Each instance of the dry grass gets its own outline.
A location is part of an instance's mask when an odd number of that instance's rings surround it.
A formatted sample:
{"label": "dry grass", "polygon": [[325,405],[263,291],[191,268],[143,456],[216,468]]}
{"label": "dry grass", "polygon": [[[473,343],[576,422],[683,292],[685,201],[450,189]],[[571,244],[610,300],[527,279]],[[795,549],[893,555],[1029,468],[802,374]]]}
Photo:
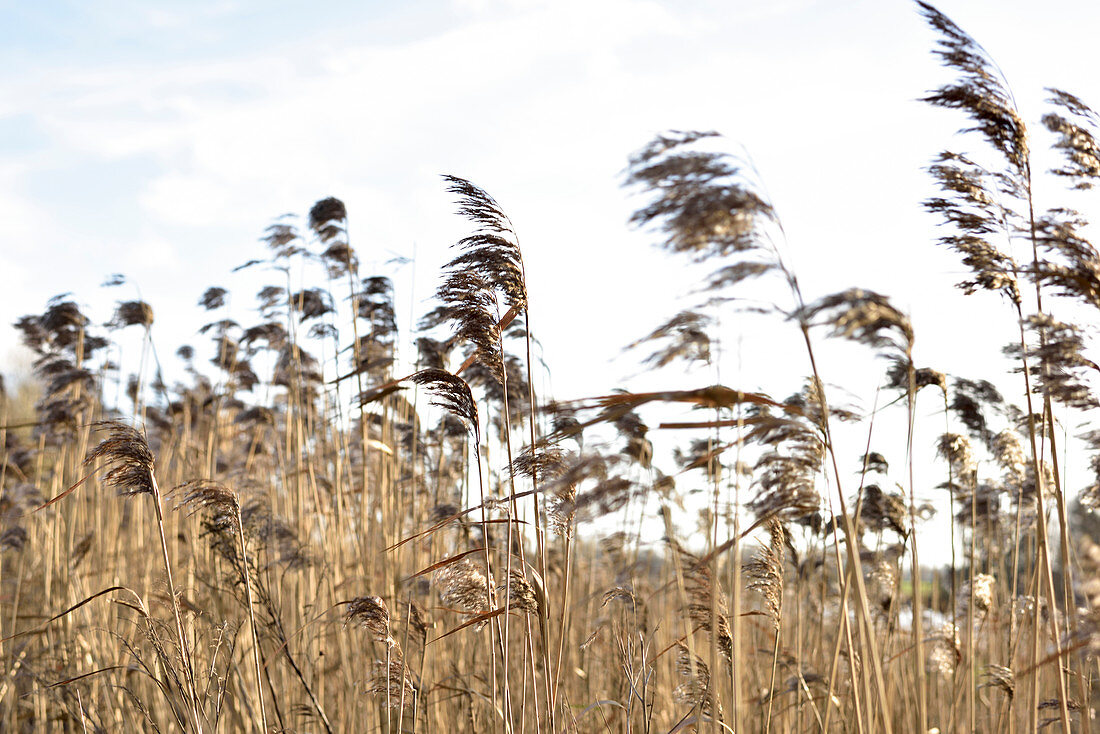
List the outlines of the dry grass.
{"label": "dry grass", "polygon": [[[1100,450],[1100,431],[1067,441],[1057,426],[1090,420],[1096,407],[1086,321],[1100,302],[1100,253],[1086,240],[1084,218],[1060,204],[1041,210],[1035,199],[1029,130],[995,64],[974,40],[931,6],[919,3],[956,80],[928,94],[927,102],[964,113],[978,153],[940,153],[929,169],[937,190],[925,206],[943,221],[939,242],[962,256],[966,293],[999,293],[1020,336],[1009,349],[1016,393],[913,363],[914,329],[907,316],[876,292],[850,288],[808,303],[785,260],[783,223],[740,160],[715,150],[713,133],[674,132],[660,136],[631,159],[625,183],[646,197],[632,223],[653,230],[669,255],[712,267],[698,302],[635,342],[647,367],[701,375],[696,389],[613,394],[561,403],[535,393],[524,265],[518,233],[496,200],[466,179],[444,177],[471,229],[444,270],[436,307],[419,321],[418,356],[400,355],[392,282],[360,270],[342,201],[324,198],[309,211],[308,233],[281,219],[264,233],[272,282],[257,294],[259,321],[246,327],[228,317],[229,291],[211,286],[198,302],[213,318],[201,331],[214,342],[208,367],[182,346],[188,378],[168,387],[156,362],[154,309],[144,301],[123,301],[102,329],[61,296],[16,324],[35,355],[40,397],[31,416],[23,399],[0,399],[0,731],[141,731],[878,732],[1089,731],[1100,637],[1099,478],[1076,493],[1063,485],[1064,463]],[[789,398],[709,383],[722,351],[715,348],[720,314],[738,312],[747,280],[773,295],[764,315],[802,340],[805,381]],[[900,439],[876,435],[873,418],[833,404],[816,357],[825,338],[852,341],[886,363],[880,409],[904,414],[904,461],[891,465],[875,446]],[[915,423],[934,408],[943,484],[950,501],[952,563],[942,570],[921,567],[924,522],[935,509],[919,501],[913,464],[934,461],[914,447]],[[1052,111],[1041,119],[1066,163],[1052,174],[1084,191],[1100,176],[1093,111],[1067,92],[1052,90]],[[837,454],[833,437],[844,423],[866,433],[866,452],[857,465]],[[113,365],[112,344],[140,329],[142,349],[136,365]],[[649,426],[669,405],[696,411],[686,419]],[[673,519],[685,503],[700,516],[697,531]]]}

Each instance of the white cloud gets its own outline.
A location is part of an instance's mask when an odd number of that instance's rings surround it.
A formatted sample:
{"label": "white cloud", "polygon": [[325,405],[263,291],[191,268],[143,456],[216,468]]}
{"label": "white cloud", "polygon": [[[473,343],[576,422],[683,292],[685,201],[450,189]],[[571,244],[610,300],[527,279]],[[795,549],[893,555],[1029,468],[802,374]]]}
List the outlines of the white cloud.
{"label": "white cloud", "polygon": [[149,235],[141,238],[129,247],[121,261],[132,272],[156,272],[162,276],[168,274],[184,265],[180,255],[180,248],[178,244],[156,235]]}
{"label": "white cloud", "polygon": [[36,223],[42,224],[42,214],[35,202],[19,191],[19,183],[32,166],[25,162],[13,163],[0,163],[0,242],[8,242],[10,247],[15,247],[18,242],[27,242],[36,230]]}
{"label": "white cloud", "polygon": [[[319,47],[307,42],[241,60],[161,65],[155,68],[94,68],[58,75],[31,102],[44,129],[69,150],[117,160],[140,155],[154,155],[162,169],[141,196],[141,204],[164,222],[199,224],[254,221],[256,207],[297,192],[362,181],[420,176],[427,161],[454,164],[475,154],[487,160],[508,161],[521,146],[536,157],[545,142],[545,163],[561,160],[552,136],[557,128],[575,132],[579,117],[608,128],[614,120],[597,120],[582,106],[605,101],[614,82],[616,49],[639,39],[665,37],[676,30],[675,18],[656,4],[618,1],[594,5],[576,3],[541,5],[501,17],[488,17],[407,45],[379,47]],[[569,141],[575,158],[585,158],[584,137]],[[628,89],[611,89],[610,96],[626,97]],[[577,75],[563,80],[562,67]]]}

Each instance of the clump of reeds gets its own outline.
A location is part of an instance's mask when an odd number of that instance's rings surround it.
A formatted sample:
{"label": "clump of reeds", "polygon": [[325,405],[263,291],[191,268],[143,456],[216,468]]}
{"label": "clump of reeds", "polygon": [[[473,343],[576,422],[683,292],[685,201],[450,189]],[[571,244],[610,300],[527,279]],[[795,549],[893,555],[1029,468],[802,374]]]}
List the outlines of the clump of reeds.
{"label": "clump of reeds", "polygon": [[[885,294],[844,283],[823,294],[803,294],[781,220],[748,156],[725,153],[715,132],[660,133],[629,160],[624,182],[640,199],[630,223],[651,233],[660,249],[703,270],[699,291],[625,346],[653,382],[674,374],[676,389],[618,390],[560,400],[538,388],[527,278],[517,229],[498,201],[466,178],[442,179],[468,226],[415,333],[406,333],[395,266],[362,256],[374,242],[353,239],[349,204],[331,196],[316,201],[302,220],[280,217],[261,234],[262,253],[241,266],[266,279],[252,298],[225,282],[201,290],[201,347],[180,346],[181,381],[170,385],[155,358],[153,305],[123,298],[95,319],[71,296],[56,297],[15,324],[33,355],[37,405],[13,418],[15,386],[0,383],[0,715],[2,731],[564,731],[1025,731],[1085,729],[1096,710],[1090,667],[1100,647],[1100,552],[1089,539],[1100,497],[1096,475],[1072,501],[1082,451],[1100,476],[1089,309],[1100,307],[1100,258],[1081,212],[1040,200],[1032,133],[996,63],[977,41],[928,3],[918,3],[953,79],[926,95],[927,102],[963,115],[976,151],[942,151],[928,167],[934,190],[923,206],[943,225],[934,238],[962,259],[964,294],[998,293],[1015,329],[1008,376],[970,373],[977,359],[935,370],[915,364],[916,326]],[[1100,174],[1095,112],[1072,93],[1052,89],[1042,124],[1058,157],[1055,179],[1078,192],[1093,189]],[[790,330],[805,349],[779,357],[803,378],[792,384],[730,385],[733,332],[748,317]],[[823,337],[850,341],[886,363],[881,382],[849,385],[849,364],[829,365],[820,347]],[[942,538],[926,524],[937,482],[951,517]],[[950,546],[951,567],[937,571],[921,565],[928,542]],[[870,410],[836,400],[844,391],[877,395]],[[736,359],[777,359],[774,352],[748,349]],[[137,365],[123,347],[142,332]],[[935,461],[947,476],[941,483],[920,468]]]}

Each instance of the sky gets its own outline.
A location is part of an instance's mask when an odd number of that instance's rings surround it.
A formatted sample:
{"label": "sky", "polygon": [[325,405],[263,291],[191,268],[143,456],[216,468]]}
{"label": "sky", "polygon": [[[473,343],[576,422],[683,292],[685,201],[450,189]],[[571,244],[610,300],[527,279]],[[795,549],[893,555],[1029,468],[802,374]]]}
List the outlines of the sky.
{"label": "sky", "polygon": [[[933,191],[924,168],[942,148],[970,150],[978,143],[956,134],[961,118],[918,102],[920,95],[951,78],[930,53],[935,39],[910,2],[899,1],[748,0],[433,0],[424,2],[140,1],[0,3],[0,349],[0,373],[18,368],[17,335],[9,325],[23,314],[40,312],[52,295],[69,292],[105,322],[116,299],[143,296],[156,310],[154,336],[167,352],[195,337],[205,317],[194,305],[207,286],[241,287],[238,308],[249,306],[251,281],[231,268],[265,253],[258,238],[275,217],[287,212],[305,215],[313,201],[332,195],[347,202],[351,237],[367,272],[394,275],[402,319],[425,312],[450,244],[467,232],[438,178],[444,172],[468,178],[496,197],[516,225],[527,266],[532,328],[541,343],[557,398],[604,394],[639,368],[621,349],[685,305],[696,275],[652,247],[654,237],[626,225],[639,200],[621,187],[628,156],[668,128],[717,130],[727,149],[750,157],[785,225],[787,254],[809,298],[857,285],[884,292],[914,318],[919,362],[954,371],[997,352],[1014,326],[995,297],[964,299],[952,286],[962,275],[957,259],[935,247],[936,223],[919,205]],[[1006,74],[1026,119],[1037,129],[1047,85],[1061,87],[1100,107],[1095,30],[1100,27],[1100,4],[1064,0],[943,0],[940,9],[981,41]],[[733,312],[723,321],[726,380],[754,390],[779,373],[793,392],[805,367],[791,337]],[[822,370],[840,384],[859,366],[842,349]],[[99,284],[114,272],[126,274],[128,286],[106,291]],[[642,375],[632,385],[656,387],[663,377]]]}

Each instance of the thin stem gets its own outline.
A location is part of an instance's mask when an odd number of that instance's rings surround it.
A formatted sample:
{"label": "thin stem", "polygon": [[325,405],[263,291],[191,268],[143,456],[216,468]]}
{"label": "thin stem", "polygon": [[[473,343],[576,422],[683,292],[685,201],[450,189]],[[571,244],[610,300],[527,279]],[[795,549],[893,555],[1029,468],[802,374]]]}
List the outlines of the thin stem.
{"label": "thin stem", "polygon": [[173,579],[165,532],[161,493],[153,473],[149,472],[153,491],[154,505],[166,576],[166,582],[168,587],[177,633],[177,642],[180,647],[180,653],[184,668],[184,673],[187,683],[191,706],[191,713],[197,734],[202,734],[202,724],[199,708],[197,691],[194,678],[193,665],[189,648],[186,642],[178,600]]}

